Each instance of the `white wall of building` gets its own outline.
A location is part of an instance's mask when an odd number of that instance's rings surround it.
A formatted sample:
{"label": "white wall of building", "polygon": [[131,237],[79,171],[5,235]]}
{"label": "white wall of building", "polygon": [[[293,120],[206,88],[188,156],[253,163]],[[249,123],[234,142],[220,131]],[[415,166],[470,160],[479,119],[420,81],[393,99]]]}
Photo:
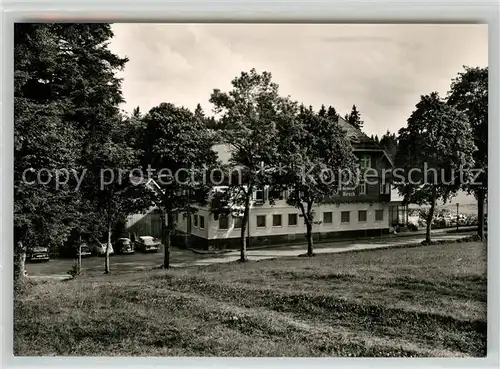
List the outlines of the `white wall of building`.
{"label": "white wall of building", "polygon": [[[209,227],[208,223],[210,220],[210,215],[208,209],[200,208],[196,213],[192,214],[191,230],[191,234],[203,238],[208,238],[208,231]],[[187,233],[187,218],[184,214],[179,214],[176,229],[181,231]],[[212,223],[213,221],[213,215],[212,217]],[[195,222],[195,216],[197,219]]]}
{"label": "white wall of building", "polygon": [[[323,221],[323,212],[332,212],[332,222],[328,224],[325,223],[313,225],[313,232],[319,232],[323,233],[330,232],[347,231],[369,229],[388,229],[389,203],[384,203],[343,203],[338,205],[332,204],[318,206],[314,208],[315,212],[315,221]],[[250,215],[250,237],[295,234],[304,234],[306,231],[303,218],[299,216],[301,210],[291,207],[283,201],[271,206],[268,204],[251,206]],[[219,221],[214,219],[213,215],[209,214],[205,210],[206,219],[206,229],[204,233],[196,233],[194,228],[192,233],[201,237],[210,239],[229,238],[236,238],[240,237],[241,228],[234,228],[234,220],[229,215],[229,229],[219,229]],[[297,213],[297,225],[288,225],[288,214]],[[341,211],[350,211],[350,221],[347,223],[341,222]],[[266,222],[266,227],[257,227],[257,215],[265,216]],[[366,210],[366,221],[360,222],[358,219],[358,210]],[[281,226],[273,226],[273,215],[277,215],[281,214]],[[383,219],[379,221],[375,221],[375,210],[383,210]]]}

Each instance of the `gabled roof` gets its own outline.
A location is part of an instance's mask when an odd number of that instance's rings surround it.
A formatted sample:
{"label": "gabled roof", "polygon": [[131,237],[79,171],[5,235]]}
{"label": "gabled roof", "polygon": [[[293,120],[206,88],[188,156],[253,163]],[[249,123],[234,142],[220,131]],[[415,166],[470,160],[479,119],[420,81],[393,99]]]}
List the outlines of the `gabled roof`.
{"label": "gabled roof", "polygon": [[394,164],[389,156],[382,146],[375,141],[364,133],[358,128],[339,116],[338,119],[338,123],[343,130],[345,131],[347,136],[349,137],[354,151],[379,151],[383,153],[385,157],[392,167],[394,167]]}
{"label": "gabled roof", "polygon": [[[351,142],[354,151],[362,151],[366,150],[383,152],[390,164],[393,165],[391,160],[385,151],[382,146],[368,136],[359,129],[339,116],[338,119],[338,123],[343,130],[345,131]],[[223,164],[228,164],[231,157],[231,149],[229,145],[218,141],[211,147],[217,154],[219,159],[221,160]]]}
{"label": "gabled roof", "polygon": [[358,128],[351,124],[341,117],[339,115],[338,119],[338,123],[343,130],[344,130],[351,141],[351,145],[356,149],[383,149],[380,145],[369,137]]}

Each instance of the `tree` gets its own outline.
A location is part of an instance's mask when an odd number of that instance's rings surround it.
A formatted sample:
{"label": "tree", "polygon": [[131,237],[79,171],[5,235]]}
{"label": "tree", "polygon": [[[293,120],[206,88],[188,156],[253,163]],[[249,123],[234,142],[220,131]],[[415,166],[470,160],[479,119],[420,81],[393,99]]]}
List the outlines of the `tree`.
{"label": "tree", "polygon": [[327,117],[334,119],[336,122],[338,119],[338,114],[334,107],[329,105],[327,113]]}
{"label": "tree", "polygon": [[333,124],[327,119],[318,115],[302,106],[296,119],[279,121],[279,143],[278,154],[275,160],[280,169],[275,177],[275,187],[287,188],[289,192],[287,200],[288,204],[299,209],[304,220],[308,245],[307,256],[314,256],[313,248],[312,227],[315,222],[314,206],[320,203],[328,203],[336,193],[343,180],[347,182],[348,178],[343,178],[338,174],[343,173],[350,174],[353,181],[357,180],[356,161],[349,139],[338,124]]}
{"label": "tree", "polygon": [[399,144],[396,159],[396,170],[404,172],[397,174],[399,180],[395,183],[400,194],[404,195],[406,202],[431,205],[427,216],[426,241],[431,242],[431,227],[437,200],[445,202],[457,192],[468,178],[470,167],[474,164],[473,155],[475,149],[471,128],[466,116],[442,100],[437,92],[423,96],[408,120],[407,127],[400,128],[398,140]]}
{"label": "tree", "polygon": [[361,117],[360,113],[357,109],[356,105],[353,105],[350,114],[346,114],[345,116],[345,120],[353,125],[358,129],[362,129],[364,123],[361,119]]}
{"label": "tree", "polygon": [[110,274],[109,251],[111,247],[113,229],[118,221],[132,214],[142,212],[150,207],[153,201],[152,194],[140,183],[136,182],[134,177],[130,177],[134,169],[139,167],[139,157],[140,151],[134,146],[135,142],[127,138],[137,136],[140,127],[135,120],[140,114],[135,114],[129,119],[116,118],[111,126],[105,143],[94,151],[95,157],[92,161],[93,166],[91,172],[95,174],[99,172],[99,185],[92,188],[93,208],[101,211],[107,237],[104,274]]}
{"label": "tree", "polygon": [[388,129],[387,132],[381,137],[379,142],[382,147],[386,152],[393,162],[394,162],[398,146],[397,137],[395,133],[391,133]]}
{"label": "tree", "polygon": [[[118,57],[108,49],[108,43],[113,34],[109,24],[77,23],[30,24],[22,23],[15,26],[15,225],[16,245],[60,245],[67,237],[72,229],[81,231],[91,228],[97,219],[100,211],[93,206],[97,176],[91,169],[96,168],[94,161],[101,146],[106,143],[110,125],[119,112],[118,104],[123,102],[120,79],[116,77],[116,72],[124,67],[127,59]],[[47,169],[53,174],[58,173],[60,179],[69,178],[57,188],[50,188],[48,184],[54,185],[46,171],[44,178],[33,185],[28,185],[22,177],[24,170],[36,170]],[[24,258],[24,246],[20,246],[20,259]],[[76,180],[77,175],[82,181]],[[40,184],[46,181],[47,185]]]}
{"label": "tree", "polygon": [[193,204],[202,204],[206,202],[210,184],[203,181],[204,166],[209,169],[215,164],[215,154],[212,150],[212,141],[208,131],[201,120],[197,119],[193,113],[185,108],[177,107],[169,103],[163,103],[158,106],[152,108],[144,118],[146,129],[143,142],[144,154],[144,164],[151,167],[151,170],[155,172],[153,176],[159,186],[155,197],[155,201],[161,212],[162,222],[162,242],[165,248],[163,268],[170,268],[170,253],[171,237],[175,231],[178,214],[188,214],[188,235],[190,231],[190,213],[196,211]]}
{"label": "tree", "polygon": [[[67,178],[67,183],[62,183],[66,173],[78,172],[78,147],[81,134],[75,127],[65,122],[65,113],[73,105],[69,95],[56,93],[65,81],[61,76],[65,75],[65,65],[61,62],[63,58],[57,35],[50,24],[36,24],[20,23],[15,25],[14,71],[14,227],[15,279],[21,279],[24,275],[24,265],[27,247],[60,245],[67,236],[78,215],[76,206],[79,200],[72,178]],[[62,179],[56,187],[55,175]],[[61,170],[66,168],[65,174]]]}
{"label": "tree", "polygon": [[[122,126],[119,104],[123,102],[121,79],[116,77],[116,73],[123,69],[128,59],[117,56],[108,49],[108,44],[113,35],[109,24],[56,24],[55,28],[65,53],[70,58],[67,72],[68,84],[60,91],[71,95],[74,107],[67,111],[65,119],[75,125],[82,134],[78,163],[85,171],[85,180],[79,190],[83,198],[83,203],[80,222],[78,228],[88,236],[100,234],[101,230],[93,224],[103,224],[108,237],[107,250],[111,241],[109,232],[115,219],[113,205],[116,205],[113,193],[114,186],[109,185],[106,191],[101,186],[108,171],[125,170],[126,166],[119,168],[127,159],[118,159],[121,154],[129,155],[128,143],[122,133],[128,130]],[[105,273],[109,273],[109,257],[105,257]],[[125,175],[119,175],[120,182]],[[140,114],[139,108],[134,114]]]}
{"label": "tree", "polygon": [[272,82],[272,75],[267,72],[258,73],[255,69],[243,73],[232,80],[232,91],[225,93],[215,88],[210,98],[210,102],[214,104],[216,114],[221,114],[221,122],[225,128],[222,134],[222,139],[232,149],[231,163],[241,174],[242,182],[232,183],[228,191],[239,195],[233,201],[243,208],[240,243],[240,261],[246,261],[246,238],[245,233],[247,229],[252,196],[254,190],[266,186],[268,179],[265,169],[272,164],[271,159],[275,154],[277,146],[277,135],[276,122],[287,114],[293,104],[289,99],[280,97],[278,93],[278,85]]}
{"label": "tree", "polygon": [[448,103],[466,114],[471,125],[475,144],[477,148],[474,154],[474,159],[477,167],[481,172],[474,185],[470,186],[467,190],[473,193],[478,201],[478,234],[482,240],[484,237],[484,204],[487,192],[488,175],[487,177],[488,161],[488,68],[470,67],[464,67],[465,71],[460,73],[456,78],[452,80],[450,90],[447,97]]}
{"label": "tree", "polygon": [[194,112],[194,115],[196,119],[198,119],[202,121],[205,119],[205,115],[203,110],[200,104],[198,103]]}
{"label": "tree", "polygon": [[318,115],[322,117],[323,117],[327,116],[327,112],[326,108],[324,104],[322,104],[320,110],[318,111]]}

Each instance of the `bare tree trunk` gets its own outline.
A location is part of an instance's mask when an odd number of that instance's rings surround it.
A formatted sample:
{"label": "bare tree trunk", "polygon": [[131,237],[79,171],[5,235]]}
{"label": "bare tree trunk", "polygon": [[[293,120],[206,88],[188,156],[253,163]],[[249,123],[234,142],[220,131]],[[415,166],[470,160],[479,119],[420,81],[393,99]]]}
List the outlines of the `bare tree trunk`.
{"label": "bare tree trunk", "polygon": [[82,273],[81,272],[82,263],[82,259],[81,250],[82,250],[81,245],[82,247],[81,235],[79,235],[78,258],[78,274]]}
{"label": "bare tree trunk", "polygon": [[26,253],[26,249],[22,241],[18,240],[16,243],[14,266],[15,266],[14,271],[14,276],[15,280],[22,281],[25,277],[25,269]]}
{"label": "bare tree trunk", "polygon": [[[170,255],[171,237],[173,225],[173,215],[171,211],[166,212],[162,211],[162,243],[164,246],[164,256],[163,269],[170,269]],[[169,220],[167,225],[165,219]]]}
{"label": "bare tree trunk", "polygon": [[170,231],[167,229],[165,237],[164,246],[165,250],[164,251],[164,257],[163,268],[165,269],[169,269],[170,267],[170,243],[171,245]]}
{"label": "bare tree trunk", "polygon": [[431,227],[435,209],[436,201],[436,190],[434,186],[432,189],[431,202],[431,204],[427,218],[426,223],[427,221],[426,228],[426,242],[431,242]]}
{"label": "bare tree trunk", "polygon": [[248,261],[246,253],[247,248],[247,244],[246,231],[249,224],[250,201],[250,197],[253,191],[253,187],[254,186],[250,185],[248,191],[245,195],[246,196],[245,201],[244,213],[243,215],[241,228],[240,241],[240,257],[239,261],[244,262]]}
{"label": "bare tree trunk", "polygon": [[479,189],[478,194],[477,192],[478,204],[478,237],[479,235],[481,241],[485,240],[484,239],[485,217],[484,213],[485,191],[484,189]]}
{"label": "bare tree trunk", "polygon": [[242,221],[241,229],[240,242],[240,262],[245,262],[248,260],[246,254],[247,246],[247,242],[246,231],[248,226],[249,212],[249,208],[248,204],[246,204]]}
{"label": "bare tree trunk", "polygon": [[309,256],[310,257],[314,255],[313,248],[312,226],[310,219],[306,220],[306,225],[307,239],[308,245],[307,256]]}
{"label": "bare tree trunk", "polygon": [[307,254],[306,255],[310,257],[314,256],[313,247],[312,227],[313,223],[313,217],[311,213],[312,207],[312,202],[308,202],[307,205],[307,211],[303,203],[299,203],[299,209],[301,210],[304,220],[306,227],[306,235],[308,246]]}
{"label": "bare tree trunk", "polygon": [[109,253],[109,251],[111,247],[112,226],[111,222],[108,222],[108,234],[106,247],[105,254],[105,274],[109,274],[110,272]]}

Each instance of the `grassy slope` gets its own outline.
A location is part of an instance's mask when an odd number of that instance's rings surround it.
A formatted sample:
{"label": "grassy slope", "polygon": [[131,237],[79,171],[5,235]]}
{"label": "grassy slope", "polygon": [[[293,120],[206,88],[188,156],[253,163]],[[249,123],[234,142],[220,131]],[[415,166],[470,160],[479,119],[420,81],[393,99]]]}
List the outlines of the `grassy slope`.
{"label": "grassy slope", "polygon": [[64,282],[54,282],[32,285],[30,293],[15,300],[14,346],[16,355],[131,355],[154,356],[170,355],[217,356],[484,356],[486,348],[486,246],[477,242],[405,249],[383,250],[320,256],[311,259],[297,258],[183,269],[136,275],[91,278]]}

